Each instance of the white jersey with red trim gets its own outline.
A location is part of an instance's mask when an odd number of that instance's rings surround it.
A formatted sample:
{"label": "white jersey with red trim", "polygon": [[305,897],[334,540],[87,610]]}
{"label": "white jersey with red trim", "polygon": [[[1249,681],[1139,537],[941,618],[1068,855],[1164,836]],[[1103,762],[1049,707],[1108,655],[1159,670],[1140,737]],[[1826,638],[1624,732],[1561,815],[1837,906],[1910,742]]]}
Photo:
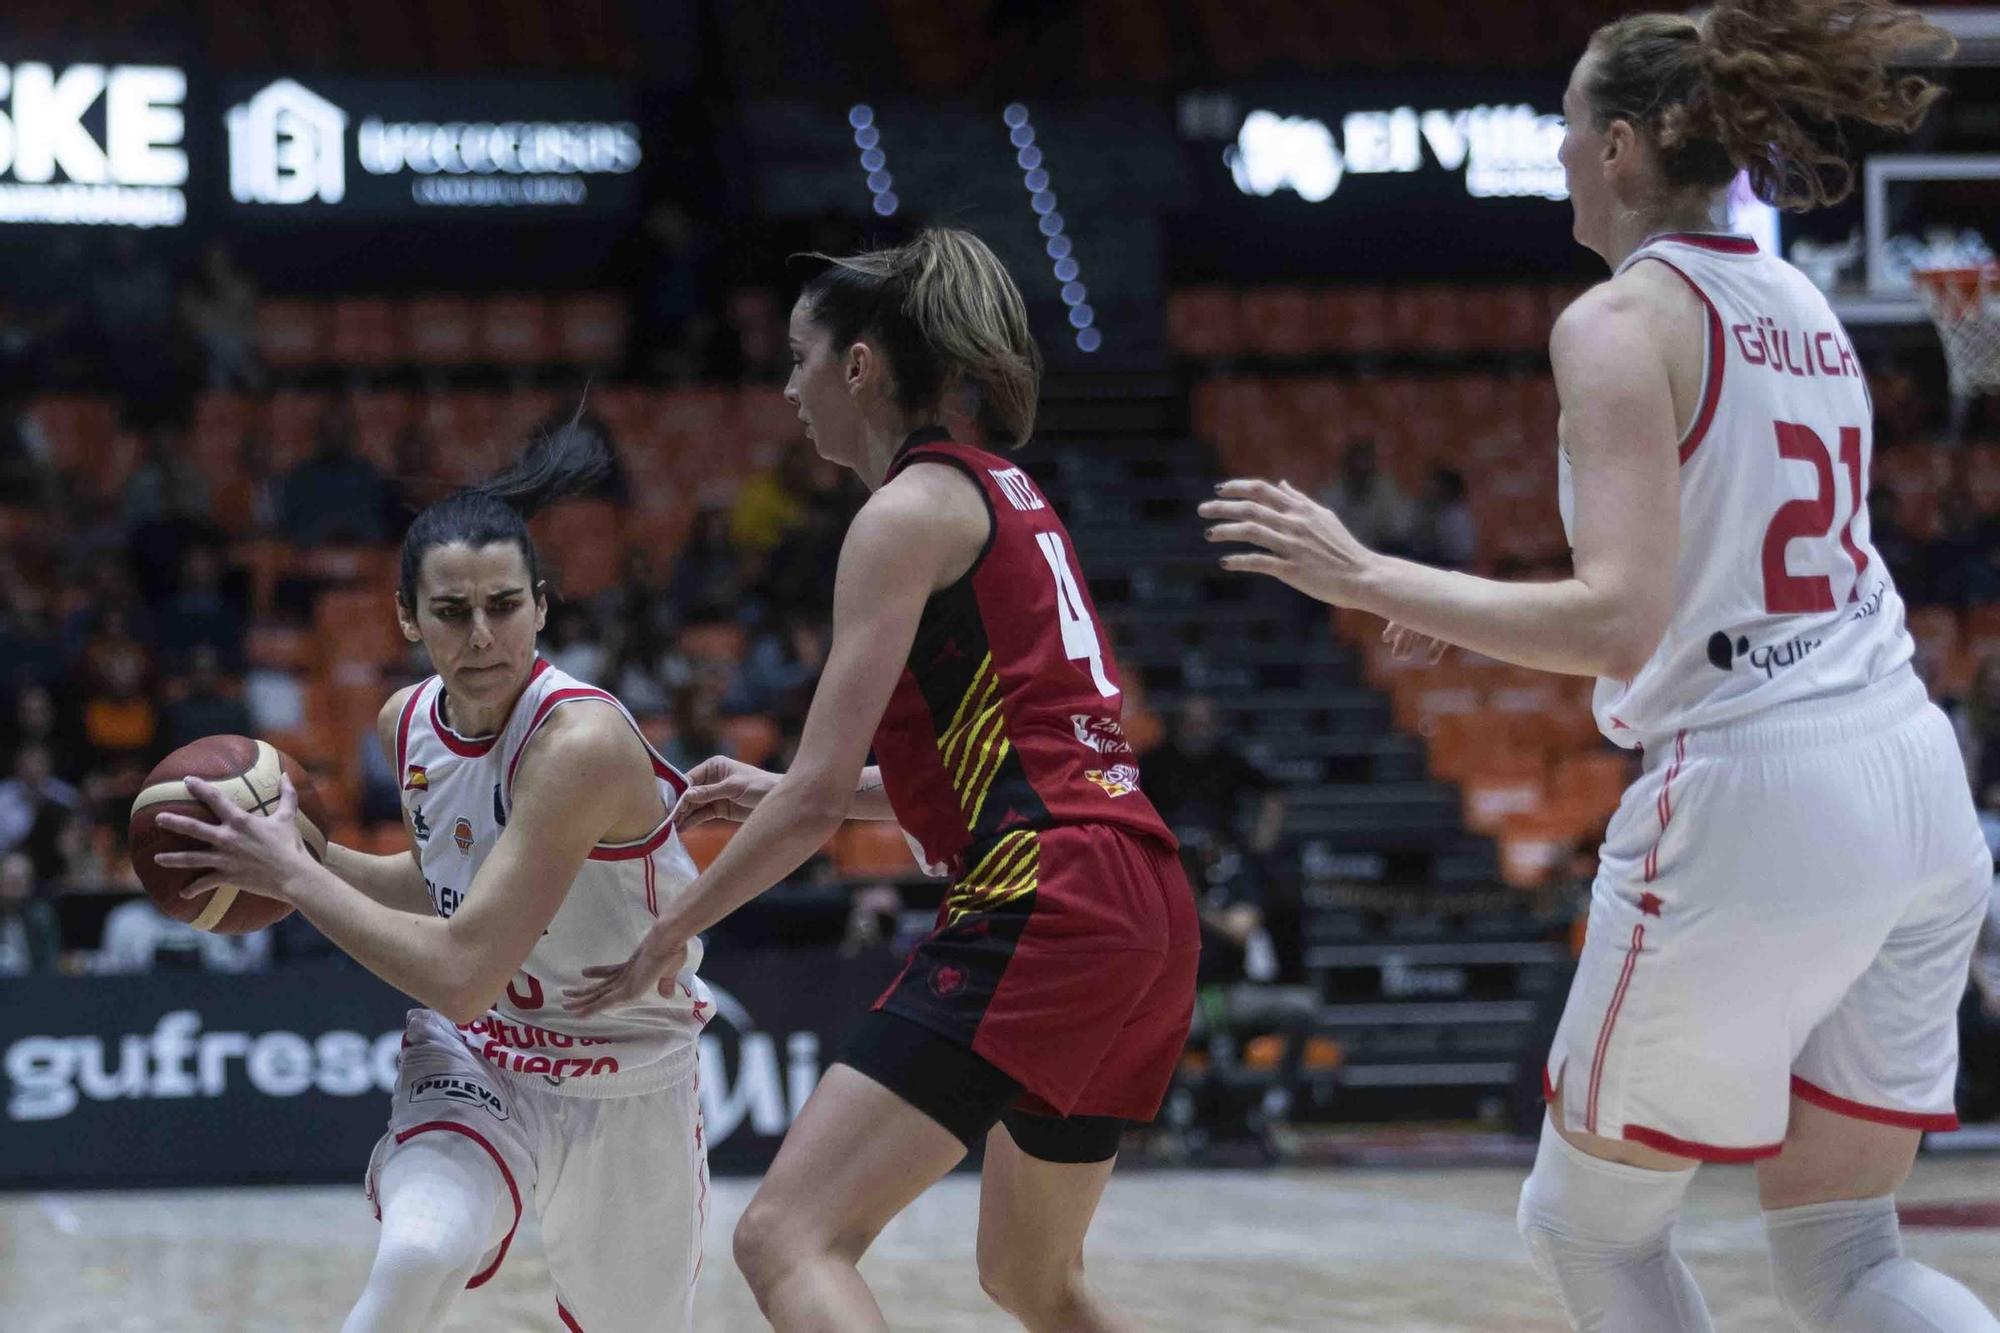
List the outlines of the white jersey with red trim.
{"label": "white jersey with red trim", "polygon": [[[1612,741],[1628,746],[1741,719],[1777,704],[1854,693],[1904,667],[1914,652],[1899,594],[1871,540],[1866,501],[1872,454],[1872,411],[1865,380],[1844,329],[1817,287],[1783,260],[1762,254],[1747,236],[1675,234],[1654,237],[1619,267],[1657,261],[1678,273],[1707,309],[1706,366],[1699,408],[1680,444],[1680,532],[1673,617],[1652,659],[1630,680],[1599,679],[1594,699],[1598,725]],[[1561,510],[1566,533],[1573,535],[1574,496],[1569,460],[1559,458]]]}
{"label": "white jersey with red trim", "polygon": [[[686,788],[685,778],[647,745],[667,818],[646,838],[626,844],[600,844],[590,853],[556,914],[505,992],[485,1017],[458,1029],[472,1050],[511,1073],[543,1076],[563,1092],[603,1096],[672,1078],[693,1060],[696,1037],[709,1012],[709,995],[696,975],[702,944],[694,940],[671,999],[655,996],[585,1019],[560,1008],[561,990],[583,983],[582,968],[626,958],[667,904],[690,885],[698,872],[670,822],[671,811]],[[557,707],[580,700],[608,701],[638,729],[629,712],[608,692],[583,684],[538,657],[526,688],[498,734],[474,738],[456,734],[445,721],[442,678],[432,676],[413,691],[399,718],[397,763],[404,813],[436,913],[448,918],[459,908],[507,823],[511,807],[511,781],[525,746]]]}

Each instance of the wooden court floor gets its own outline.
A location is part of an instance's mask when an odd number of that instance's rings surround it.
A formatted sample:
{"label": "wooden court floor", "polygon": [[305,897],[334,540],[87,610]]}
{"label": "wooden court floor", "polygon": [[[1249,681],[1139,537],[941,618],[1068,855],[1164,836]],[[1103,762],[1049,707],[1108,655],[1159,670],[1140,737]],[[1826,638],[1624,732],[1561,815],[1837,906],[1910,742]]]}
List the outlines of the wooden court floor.
{"label": "wooden court floor", "polygon": [[[1261,1172],[1134,1171],[1115,1177],[1092,1236],[1091,1272],[1151,1330],[1210,1333],[1264,1330],[1556,1333],[1565,1328],[1521,1256],[1512,1221],[1519,1169],[1326,1169]],[[357,1188],[0,1195],[0,1330],[12,1333],[277,1333],[337,1329],[367,1270],[376,1226]],[[975,1180],[956,1176],[937,1187],[887,1230],[862,1266],[895,1329],[966,1333],[1016,1327],[981,1297],[973,1263]],[[1680,1240],[1725,1333],[1784,1333],[1788,1328],[1768,1291],[1748,1171],[1710,1168],[1697,1180]],[[1970,1206],[1930,1210],[1960,1224],[1910,1230],[1909,1252],[2000,1301],[2000,1154],[1923,1158],[1905,1203]],[[466,1333],[558,1329],[531,1217],[497,1279],[459,1299],[447,1328]],[[749,1196],[751,1181],[717,1181],[696,1326],[706,1333],[764,1328],[728,1257],[728,1231]]]}

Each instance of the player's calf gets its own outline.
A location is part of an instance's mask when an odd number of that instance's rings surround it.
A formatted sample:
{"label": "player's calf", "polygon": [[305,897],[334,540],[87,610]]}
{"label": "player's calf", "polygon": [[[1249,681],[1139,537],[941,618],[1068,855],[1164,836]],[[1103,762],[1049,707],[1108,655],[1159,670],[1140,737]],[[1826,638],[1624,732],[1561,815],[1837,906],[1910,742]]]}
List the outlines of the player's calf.
{"label": "player's calf", "polygon": [[1764,1212],[1774,1283],[1781,1304],[1796,1326],[1811,1333],[2000,1333],[2000,1323],[1967,1289],[1943,1274],[1903,1257],[1893,1197],[1888,1196],[1821,1203]]}

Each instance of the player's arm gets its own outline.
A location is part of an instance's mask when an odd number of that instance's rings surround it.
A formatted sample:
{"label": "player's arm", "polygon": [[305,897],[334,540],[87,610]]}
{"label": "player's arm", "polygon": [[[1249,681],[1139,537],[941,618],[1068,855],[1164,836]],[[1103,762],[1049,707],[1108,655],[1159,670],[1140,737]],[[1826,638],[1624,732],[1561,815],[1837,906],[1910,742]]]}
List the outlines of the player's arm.
{"label": "player's arm", "polygon": [[[368,854],[328,841],[325,865],[344,881],[384,906],[410,912],[428,913],[432,910],[428,892],[414,848],[386,855]],[[393,694],[382,708],[377,721],[378,735],[386,754],[393,758],[397,754],[396,731],[404,705],[418,686],[410,686]]]}
{"label": "player's arm", "polygon": [[1678,446],[1674,407],[1658,309],[1617,281],[1595,289],[1570,307],[1556,324],[1551,349],[1575,491],[1573,575],[1550,582],[1506,582],[1441,570],[1369,551],[1333,515],[1287,484],[1232,480],[1218,489],[1224,498],[1201,505],[1202,516],[1222,520],[1208,531],[1210,540],[1247,543],[1261,550],[1223,557],[1225,567],[1274,575],[1318,600],[1369,611],[1419,634],[1525,667],[1582,675],[1629,679],[1652,656],[1671,616],[1679,538]]}
{"label": "player's arm", "polygon": [[914,466],[874,495],[856,517],[843,544],[836,581],[832,646],[812,701],[795,761],[698,880],[656,924],[632,959],[594,974],[600,979],[565,996],[565,1008],[586,1014],[640,996],[674,965],[685,943],[795,870],[829,837],[856,804],[860,776],[877,726],[907,659],[925,603],[933,591],[962,576],[986,541],[991,521],[972,483],[947,466]]}
{"label": "player's arm", "polygon": [[[782,779],[780,774],[725,756],[714,756],[699,764],[687,774],[689,785],[674,809],[673,817],[677,827],[690,828],[717,821],[742,823]],[[848,819],[890,821],[896,817],[886,794],[878,766],[862,768],[846,815]]]}
{"label": "player's arm", "polygon": [[498,997],[555,914],[592,846],[616,829],[628,829],[664,815],[645,751],[621,715],[607,704],[581,701],[556,711],[523,753],[513,784],[513,816],[469,888],[463,908],[450,918],[390,907],[355,889],[307,854],[296,830],[296,793],[285,779],[277,811],[260,817],[237,808],[212,785],[190,778],[190,790],[212,810],[214,825],[164,812],[159,821],[208,844],[203,851],[160,853],[159,864],[212,872],[188,888],[194,894],[228,882],[293,904],[337,945],[380,978],[457,1022],[472,1021]]}

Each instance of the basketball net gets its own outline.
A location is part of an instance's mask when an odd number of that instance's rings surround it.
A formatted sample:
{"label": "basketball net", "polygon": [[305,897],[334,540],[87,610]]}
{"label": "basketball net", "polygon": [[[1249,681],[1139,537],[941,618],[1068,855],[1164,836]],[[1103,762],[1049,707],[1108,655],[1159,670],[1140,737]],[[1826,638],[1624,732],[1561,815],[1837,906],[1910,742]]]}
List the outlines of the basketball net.
{"label": "basketball net", "polygon": [[1951,391],[1955,398],[1968,399],[1982,393],[2000,391],[2000,264],[1917,269],[1911,276],[1942,339]]}

